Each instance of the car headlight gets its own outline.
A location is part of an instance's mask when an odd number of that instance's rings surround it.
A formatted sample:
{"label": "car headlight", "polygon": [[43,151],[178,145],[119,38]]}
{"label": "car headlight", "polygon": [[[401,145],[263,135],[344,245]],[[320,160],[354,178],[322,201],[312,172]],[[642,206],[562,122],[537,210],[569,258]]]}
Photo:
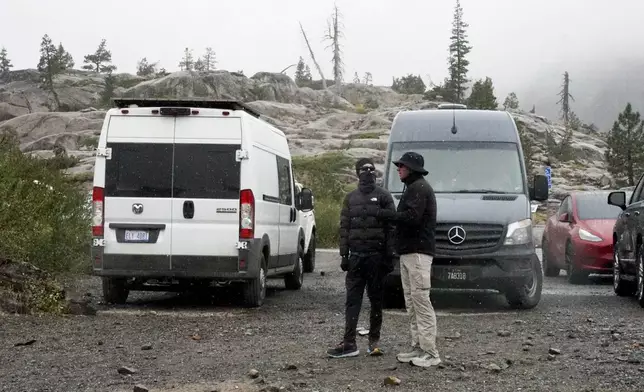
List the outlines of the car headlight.
{"label": "car headlight", "polygon": [[585,241],[594,242],[600,242],[604,240],[600,237],[584,229],[579,229],[578,233],[580,238],[581,239]]}
{"label": "car headlight", "polygon": [[532,243],[533,239],[532,232],[532,223],[531,219],[526,219],[520,221],[514,222],[509,224],[505,240],[503,245],[523,245]]}

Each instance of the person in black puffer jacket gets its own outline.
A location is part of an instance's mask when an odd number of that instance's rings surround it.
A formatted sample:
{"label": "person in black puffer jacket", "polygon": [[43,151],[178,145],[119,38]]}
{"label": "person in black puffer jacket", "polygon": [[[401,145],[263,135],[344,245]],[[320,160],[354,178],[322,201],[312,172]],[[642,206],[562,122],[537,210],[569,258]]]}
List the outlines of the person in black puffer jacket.
{"label": "person in black puffer jacket", "polygon": [[359,178],[359,187],[345,197],[341,213],[340,232],[340,254],[342,258],[341,267],[346,273],[346,306],[345,310],[346,324],[343,342],[327,351],[330,357],[337,358],[357,356],[359,352],[356,343],[356,331],[365,285],[371,305],[368,354],[373,355],[382,355],[379,345],[382,315],[384,280],[392,270],[395,257],[393,231],[393,224],[384,222],[377,218],[378,212],[384,210],[395,212],[394,200],[390,193],[375,184],[376,176],[374,163],[371,159],[363,158],[356,162],[356,173]]}

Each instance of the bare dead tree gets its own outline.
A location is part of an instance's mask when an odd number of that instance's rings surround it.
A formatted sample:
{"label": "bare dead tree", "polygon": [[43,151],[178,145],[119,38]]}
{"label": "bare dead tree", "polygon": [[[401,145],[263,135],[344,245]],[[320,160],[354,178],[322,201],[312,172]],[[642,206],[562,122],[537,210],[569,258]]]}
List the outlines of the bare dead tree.
{"label": "bare dead tree", "polygon": [[292,67],[297,66],[297,64],[292,64],[288,66],[281,71],[279,72],[283,74],[286,71]]}
{"label": "bare dead tree", "polygon": [[341,25],[340,18],[340,14],[337,5],[334,5],[334,11],[328,23],[328,31],[324,38],[331,43],[326,47],[332,49],[333,57],[332,57],[334,80],[335,86],[337,91],[340,92],[343,77],[344,65],[342,59],[342,52],[339,40],[344,36],[342,30],[344,26]]}
{"label": "bare dead tree", "polygon": [[327,87],[326,80],[324,76],[321,68],[315,58],[314,53],[310,45],[309,41],[303,28],[301,22],[300,23],[300,28],[310,53],[311,58],[313,62],[317,69],[322,81],[322,86],[326,91]]}

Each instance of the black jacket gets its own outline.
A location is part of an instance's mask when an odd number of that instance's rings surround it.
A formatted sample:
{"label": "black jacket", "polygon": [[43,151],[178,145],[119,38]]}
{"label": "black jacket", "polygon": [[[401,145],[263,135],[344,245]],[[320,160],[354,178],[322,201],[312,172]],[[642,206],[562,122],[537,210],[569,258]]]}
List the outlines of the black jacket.
{"label": "black jacket", "polygon": [[378,211],[383,210],[395,211],[395,205],[390,193],[374,184],[368,185],[360,184],[357,189],[346,195],[343,204],[340,222],[340,254],[348,257],[350,252],[354,254],[371,254],[378,253],[388,257],[394,253],[393,224],[377,219]]}
{"label": "black jacket", "polygon": [[435,252],[436,210],[436,199],[433,189],[425,179],[419,174],[413,173],[405,181],[406,188],[403,193],[396,212],[381,211],[379,215],[387,221],[395,223],[396,252],[401,255],[413,253],[427,254],[433,256]]}

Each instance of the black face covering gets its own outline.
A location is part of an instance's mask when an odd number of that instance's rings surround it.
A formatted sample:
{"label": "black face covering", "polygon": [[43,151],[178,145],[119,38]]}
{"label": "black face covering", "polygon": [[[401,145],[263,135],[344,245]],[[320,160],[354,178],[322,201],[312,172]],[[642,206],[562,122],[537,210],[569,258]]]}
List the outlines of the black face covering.
{"label": "black face covering", "polygon": [[360,191],[365,193],[373,191],[375,188],[375,181],[376,177],[375,172],[361,171],[358,176],[359,178],[359,185],[358,187]]}

